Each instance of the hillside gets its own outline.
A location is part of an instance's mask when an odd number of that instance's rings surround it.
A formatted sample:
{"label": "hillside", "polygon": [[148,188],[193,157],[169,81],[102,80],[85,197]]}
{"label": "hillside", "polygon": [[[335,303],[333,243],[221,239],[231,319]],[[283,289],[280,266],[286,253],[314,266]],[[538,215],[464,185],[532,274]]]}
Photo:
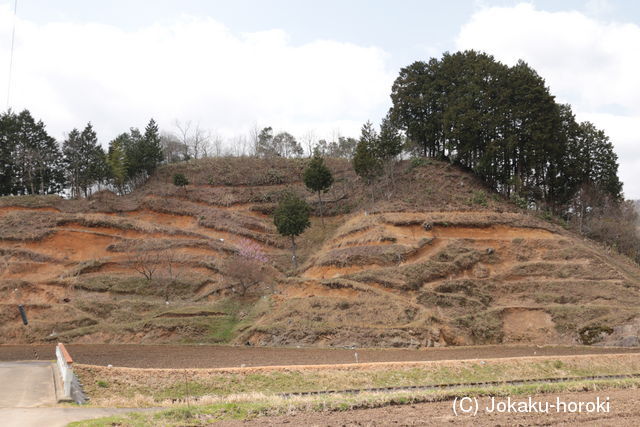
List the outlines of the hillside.
{"label": "hillside", "polygon": [[[524,212],[484,188],[473,176],[448,164],[432,161],[401,163],[393,180],[374,187],[375,202],[354,174],[348,162],[336,159],[328,161],[337,181],[326,196],[327,225],[324,231],[317,217],[300,240],[301,268],[292,271],[288,241],[277,234],[270,216],[283,189],[293,189],[315,206],[315,196],[305,190],[300,180],[305,161],[281,159],[220,158],[163,166],[143,187],[124,197],[102,190],[87,200],[66,200],[56,197],[0,197],[0,254],[3,258],[0,291],[0,343],[39,342],[50,340],[83,343],[115,342],[122,343],[230,343],[251,345],[374,346],[412,347],[490,343],[589,343],[639,345],[640,322],[640,269],[625,258],[609,253],[554,224]],[[268,257],[263,284],[240,297],[226,274],[244,241],[257,242]],[[183,172],[192,184],[180,189],[171,184],[175,172]],[[24,303],[31,324],[23,327],[16,305]]]}

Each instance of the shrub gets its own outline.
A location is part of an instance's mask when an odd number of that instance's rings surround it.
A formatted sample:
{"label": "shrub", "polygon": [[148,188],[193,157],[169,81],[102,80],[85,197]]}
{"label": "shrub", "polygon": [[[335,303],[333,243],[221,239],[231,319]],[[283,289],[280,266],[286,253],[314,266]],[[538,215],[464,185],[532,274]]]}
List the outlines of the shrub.
{"label": "shrub", "polygon": [[181,173],[175,173],[173,177],[173,184],[178,187],[184,187],[190,184],[189,183],[189,182],[185,175]]}

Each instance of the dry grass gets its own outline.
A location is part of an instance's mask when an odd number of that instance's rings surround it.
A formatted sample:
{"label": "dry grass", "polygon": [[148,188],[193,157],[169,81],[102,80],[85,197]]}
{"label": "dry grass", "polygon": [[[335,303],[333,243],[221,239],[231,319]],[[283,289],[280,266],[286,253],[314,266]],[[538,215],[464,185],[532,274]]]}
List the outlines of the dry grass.
{"label": "dry grass", "polygon": [[[584,328],[617,328],[634,321],[634,309],[640,302],[639,269],[578,239],[560,227],[523,212],[489,191],[477,180],[456,167],[440,162],[405,161],[397,164],[394,181],[383,179],[376,183],[376,200],[372,202],[369,190],[355,175],[348,161],[327,159],[337,181],[326,196],[326,228],[322,228],[317,217],[312,218],[312,226],[298,238],[301,270],[292,270],[288,240],[279,236],[269,216],[284,190],[293,190],[316,208],[316,196],[305,189],[300,176],[307,160],[221,158],[162,166],[154,177],[134,193],[120,197],[104,190],[84,200],[65,200],[54,197],[0,197],[0,235],[1,287],[19,281],[35,284],[28,297],[44,305],[42,313],[63,307],[62,297],[44,285],[60,282],[78,290],[70,305],[78,304],[74,317],[91,317],[99,323],[64,331],[69,340],[173,341],[183,334],[185,340],[211,338],[204,317],[152,317],[151,308],[138,314],[132,308],[144,302],[160,309],[165,297],[191,311],[233,295],[232,285],[223,279],[237,252],[236,244],[246,237],[260,244],[268,257],[267,278],[254,292],[273,298],[274,306],[241,328],[217,324],[225,342],[251,342],[255,344],[405,346],[420,346],[501,341],[504,313],[514,308],[535,310],[550,318],[548,341],[570,343],[578,341]],[[154,257],[153,266],[168,264],[160,256],[168,253],[182,271],[179,280],[159,276],[147,281],[136,270],[136,255]],[[173,186],[171,176],[179,170],[193,183],[185,189]],[[2,331],[13,341],[20,325],[14,315]],[[53,328],[49,323],[33,339],[45,340]]]}
{"label": "dry grass", "polygon": [[190,397],[208,396],[213,399],[217,397],[256,393],[271,395],[278,393],[383,387],[388,386],[396,387],[422,385],[562,377],[581,377],[595,375],[631,374],[640,372],[640,357],[629,355],[570,356],[499,359],[490,359],[479,361],[400,362],[331,366],[303,366],[180,370],[113,368],[84,365],[76,365],[74,369],[91,397],[93,405],[119,404],[124,405],[132,398],[137,398],[141,404],[150,406],[168,402],[172,399],[184,399],[188,388]]}

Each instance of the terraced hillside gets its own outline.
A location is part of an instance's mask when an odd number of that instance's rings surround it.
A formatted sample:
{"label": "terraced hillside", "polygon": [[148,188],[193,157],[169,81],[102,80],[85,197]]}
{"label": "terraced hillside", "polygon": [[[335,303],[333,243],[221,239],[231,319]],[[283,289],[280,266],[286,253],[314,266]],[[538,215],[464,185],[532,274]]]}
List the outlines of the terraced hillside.
{"label": "terraced hillside", "polygon": [[[184,342],[213,342],[258,345],[367,346],[412,347],[500,342],[640,344],[640,270],[627,260],[576,237],[560,227],[521,211],[482,187],[475,178],[445,163],[403,162],[392,180],[376,186],[375,202],[354,175],[347,161],[329,161],[337,182],[326,196],[328,219],[324,230],[318,221],[300,238],[302,265],[298,271],[292,271],[287,241],[278,236],[269,216],[283,190],[293,190],[315,202],[300,182],[304,160],[209,159],[162,167],[144,187],[122,198],[103,190],[87,200],[66,200],[56,197],[9,197],[0,199],[0,343],[43,341],[149,343]],[[257,243],[267,256],[261,284],[242,296],[228,273],[246,242]],[[170,184],[174,172],[183,172],[193,184],[183,189]],[[31,322],[27,328],[21,323],[16,304],[24,304]]]}

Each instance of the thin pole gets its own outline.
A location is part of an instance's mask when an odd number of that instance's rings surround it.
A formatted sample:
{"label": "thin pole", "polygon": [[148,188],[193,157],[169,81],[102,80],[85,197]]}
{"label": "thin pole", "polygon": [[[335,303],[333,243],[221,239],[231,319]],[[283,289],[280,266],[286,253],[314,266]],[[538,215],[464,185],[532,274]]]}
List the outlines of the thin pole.
{"label": "thin pole", "polygon": [[11,42],[10,59],[8,79],[7,96],[6,107],[8,111],[10,104],[11,81],[12,77],[13,59],[14,55],[15,31],[17,12],[17,6],[18,0],[14,0],[14,9],[13,24]]}

